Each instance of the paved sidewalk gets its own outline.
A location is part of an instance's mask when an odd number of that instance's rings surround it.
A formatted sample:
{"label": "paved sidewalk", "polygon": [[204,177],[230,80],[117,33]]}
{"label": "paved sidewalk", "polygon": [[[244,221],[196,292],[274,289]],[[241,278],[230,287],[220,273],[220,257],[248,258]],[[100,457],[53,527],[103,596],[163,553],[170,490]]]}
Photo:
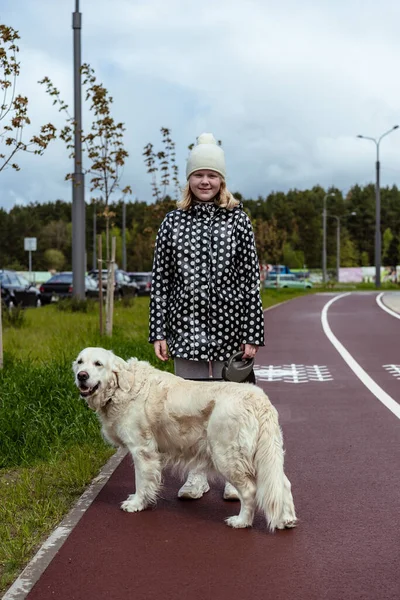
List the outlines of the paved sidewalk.
{"label": "paved sidewalk", "polygon": [[400,292],[385,292],[382,298],[383,303],[389,308],[394,311],[400,314]]}

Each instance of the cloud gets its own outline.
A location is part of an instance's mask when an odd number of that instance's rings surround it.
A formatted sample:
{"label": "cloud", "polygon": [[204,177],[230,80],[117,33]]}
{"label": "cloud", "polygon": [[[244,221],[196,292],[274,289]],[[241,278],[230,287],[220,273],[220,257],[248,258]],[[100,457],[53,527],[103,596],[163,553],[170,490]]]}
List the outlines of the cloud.
{"label": "cloud", "polygon": [[[376,137],[400,120],[397,104],[400,93],[400,82],[396,76],[400,42],[396,28],[400,15],[400,6],[393,0],[384,0],[378,5],[353,0],[315,3],[311,0],[277,2],[261,0],[204,0],[201,6],[181,0],[113,0],[81,0],[83,60],[91,64],[114,98],[114,116],[126,124],[125,142],[130,155],[124,171],[123,185],[130,184],[138,198],[152,202],[150,180],[143,162],[142,149],[150,141],[160,146],[160,126],[170,127],[177,147],[177,160],[183,177],[188,145],[203,131],[212,131],[223,143],[227,158],[229,187],[247,197],[266,195],[272,190],[334,185],[345,190],[355,183],[366,184],[374,179],[375,150],[371,142],[356,139],[358,133]],[[22,73],[20,84],[29,96],[33,123],[62,120],[36,81],[48,74],[72,105],[72,42],[71,15],[75,3],[38,0],[34,3],[14,0],[11,7],[3,8],[3,21],[20,30]],[[65,173],[72,169],[64,147],[58,142],[45,156],[19,158],[24,171],[2,173],[0,205],[10,209],[17,197],[40,201],[71,197],[71,185],[64,182]],[[399,184],[400,174],[397,159],[400,132],[396,132],[381,143],[382,185]],[[85,112],[85,124],[91,120]]]}

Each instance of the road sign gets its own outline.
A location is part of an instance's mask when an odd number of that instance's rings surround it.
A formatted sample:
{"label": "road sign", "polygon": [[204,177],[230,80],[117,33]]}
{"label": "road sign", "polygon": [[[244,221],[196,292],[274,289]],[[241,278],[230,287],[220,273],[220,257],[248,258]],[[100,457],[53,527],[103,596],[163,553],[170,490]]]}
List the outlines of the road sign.
{"label": "road sign", "polygon": [[25,251],[36,251],[37,249],[37,238],[24,238],[24,247]]}

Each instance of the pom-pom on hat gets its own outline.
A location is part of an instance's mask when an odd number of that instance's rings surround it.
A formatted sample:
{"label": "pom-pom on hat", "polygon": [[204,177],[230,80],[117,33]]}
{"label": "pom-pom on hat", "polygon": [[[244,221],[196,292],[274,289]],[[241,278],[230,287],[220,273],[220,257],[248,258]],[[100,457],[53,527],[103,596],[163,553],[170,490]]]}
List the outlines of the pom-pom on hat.
{"label": "pom-pom on hat", "polygon": [[215,171],[221,175],[224,179],[226,176],[226,169],[224,152],[211,133],[202,133],[197,139],[197,143],[191,151],[188,158],[186,169],[186,176],[188,180],[191,174],[198,170],[207,169]]}

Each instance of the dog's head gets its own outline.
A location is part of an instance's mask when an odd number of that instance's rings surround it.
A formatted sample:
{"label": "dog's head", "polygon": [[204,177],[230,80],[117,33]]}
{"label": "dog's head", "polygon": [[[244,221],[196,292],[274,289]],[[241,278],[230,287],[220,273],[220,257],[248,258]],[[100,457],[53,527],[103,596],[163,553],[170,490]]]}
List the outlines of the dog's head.
{"label": "dog's head", "polygon": [[90,408],[97,410],[106,404],[113,395],[116,389],[120,389],[124,392],[128,392],[132,388],[133,377],[126,362],[111,351],[95,347],[88,347],[81,351],[77,358],[73,363],[73,369],[75,377],[75,383],[79,390],[81,397],[86,400]]}

